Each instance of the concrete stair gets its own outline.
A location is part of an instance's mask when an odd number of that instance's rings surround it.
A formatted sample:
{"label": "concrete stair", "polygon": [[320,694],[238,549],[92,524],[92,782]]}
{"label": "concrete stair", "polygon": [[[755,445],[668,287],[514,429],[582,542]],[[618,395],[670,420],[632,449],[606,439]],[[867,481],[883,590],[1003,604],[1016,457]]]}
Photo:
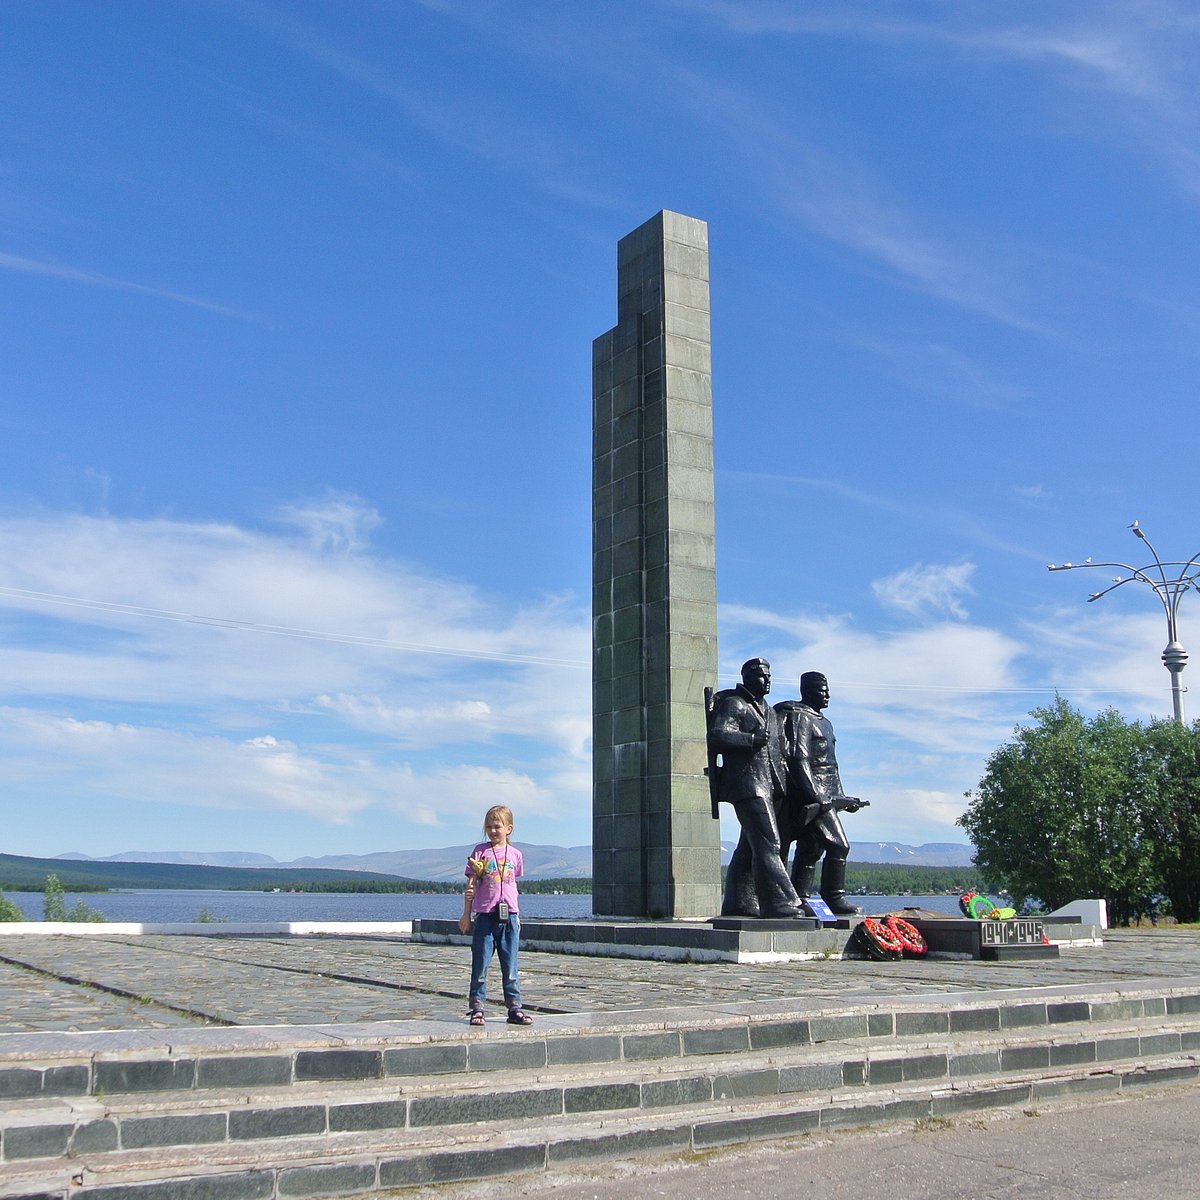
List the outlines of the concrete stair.
{"label": "concrete stair", "polygon": [[1035,1105],[1051,1098],[1200,1078],[1200,979],[1128,986],[969,992],[806,1010],[802,1001],[749,1003],[713,1009],[648,1010],[541,1017],[533,1028],[507,1028],[500,1014],[481,1031],[450,1022],[0,1036],[0,1197],[94,1197],[109,1200],[240,1200],[245,1197],[373,1196],[410,1186],[533,1171],[605,1157],[693,1151],[725,1144],[897,1120],[917,1120],[997,1107]]}

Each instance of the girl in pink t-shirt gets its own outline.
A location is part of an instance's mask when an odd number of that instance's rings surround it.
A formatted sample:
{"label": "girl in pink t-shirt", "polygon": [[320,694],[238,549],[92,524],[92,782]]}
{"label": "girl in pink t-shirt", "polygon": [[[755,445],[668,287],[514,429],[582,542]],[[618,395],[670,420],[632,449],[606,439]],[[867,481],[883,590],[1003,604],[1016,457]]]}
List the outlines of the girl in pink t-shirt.
{"label": "girl in pink t-shirt", "polygon": [[496,805],[489,809],[484,818],[483,831],[487,840],[476,845],[468,858],[465,871],[468,881],[464,898],[464,911],[459,923],[461,933],[472,932],[472,962],[468,1019],[472,1026],[483,1026],[487,970],[494,949],[500,961],[504,997],[508,1011],[508,1024],[531,1025],[533,1019],[522,1011],[518,965],[519,933],[519,899],[516,881],[523,873],[522,854],[508,842],[513,829],[513,814],[507,806]]}

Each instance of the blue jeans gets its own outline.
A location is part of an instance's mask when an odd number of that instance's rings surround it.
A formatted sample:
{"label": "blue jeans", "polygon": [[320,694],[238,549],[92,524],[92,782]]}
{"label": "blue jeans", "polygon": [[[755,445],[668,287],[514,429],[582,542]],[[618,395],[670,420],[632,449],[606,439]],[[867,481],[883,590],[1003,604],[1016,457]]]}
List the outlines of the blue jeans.
{"label": "blue jeans", "polygon": [[518,968],[518,951],[520,927],[519,916],[511,911],[507,921],[501,922],[494,911],[477,913],[473,922],[472,941],[472,970],[468,1005],[473,1009],[482,1009],[486,996],[486,977],[493,950],[498,954],[502,975],[503,992],[506,1004],[510,1011],[521,1008],[521,998]]}

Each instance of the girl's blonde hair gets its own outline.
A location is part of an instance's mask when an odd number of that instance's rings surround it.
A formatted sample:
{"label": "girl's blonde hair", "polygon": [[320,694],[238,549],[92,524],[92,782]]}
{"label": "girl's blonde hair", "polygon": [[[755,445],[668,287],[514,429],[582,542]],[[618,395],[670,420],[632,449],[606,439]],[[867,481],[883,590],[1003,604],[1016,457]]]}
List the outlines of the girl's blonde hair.
{"label": "girl's blonde hair", "polygon": [[485,833],[488,822],[494,817],[498,817],[504,825],[511,829],[514,824],[512,811],[509,807],[502,805],[495,805],[487,810],[484,819],[483,826]]}

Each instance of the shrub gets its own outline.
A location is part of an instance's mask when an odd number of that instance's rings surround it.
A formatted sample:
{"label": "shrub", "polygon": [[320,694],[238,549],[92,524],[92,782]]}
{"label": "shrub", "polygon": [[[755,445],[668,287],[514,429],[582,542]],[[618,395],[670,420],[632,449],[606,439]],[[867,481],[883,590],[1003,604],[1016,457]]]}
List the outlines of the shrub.
{"label": "shrub", "polygon": [[44,921],[79,923],[100,923],[106,920],[103,914],[89,906],[80,899],[70,909],[66,909],[64,892],[61,882],[54,873],[47,876],[44,886],[43,917]]}

